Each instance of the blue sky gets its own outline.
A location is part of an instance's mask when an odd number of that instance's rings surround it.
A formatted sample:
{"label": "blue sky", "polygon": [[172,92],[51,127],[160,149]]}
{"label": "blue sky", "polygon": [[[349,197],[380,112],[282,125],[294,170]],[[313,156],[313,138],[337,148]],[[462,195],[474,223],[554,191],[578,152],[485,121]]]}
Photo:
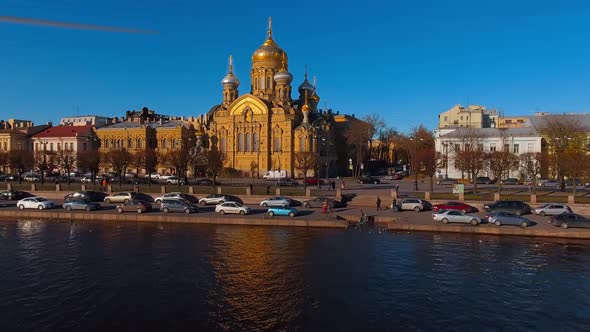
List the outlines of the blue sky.
{"label": "blue sky", "polygon": [[151,1],[0,0],[0,15],[154,30],[160,34],[127,34],[0,23],[0,118],[31,118],[37,123],[56,121],[62,116],[93,114],[122,117],[126,110],[147,106],[165,114],[190,116],[204,113],[221,100],[221,80],[226,73],[228,54],[234,54],[234,71],[242,83],[240,93],[249,93],[249,73],[252,52],[265,40],[267,16],[272,16],[275,41],[289,54],[289,69],[294,76],[294,90],[302,82],[305,63],[318,79],[318,93],[331,109],[359,116],[369,113],[381,113],[389,125],[405,132],[420,124],[435,129],[438,114],[457,104],[478,104],[497,108],[507,115],[526,115],[538,111],[561,112],[590,112],[590,4],[580,1],[366,1],[362,2],[330,1],[305,2],[249,1],[200,2],[187,0]]}

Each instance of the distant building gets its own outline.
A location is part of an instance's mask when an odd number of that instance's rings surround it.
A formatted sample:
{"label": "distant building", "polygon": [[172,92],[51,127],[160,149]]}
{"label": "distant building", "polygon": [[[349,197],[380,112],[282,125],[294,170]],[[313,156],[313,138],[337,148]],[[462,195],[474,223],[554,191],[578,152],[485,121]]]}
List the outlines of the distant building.
{"label": "distant building", "polygon": [[111,118],[101,116],[93,115],[85,115],[83,116],[79,116],[63,117],[60,122],[60,126],[85,126],[90,125],[98,128],[102,127],[111,123]]}
{"label": "distant building", "polygon": [[457,128],[461,127],[470,128],[495,128],[498,122],[498,115],[496,109],[487,109],[483,106],[475,105],[471,105],[464,107],[458,104],[447,111],[439,114],[439,128]]}
{"label": "distant building", "polygon": [[96,145],[93,144],[95,136],[92,124],[84,126],[57,126],[48,128],[32,136],[31,139],[32,148],[33,152],[40,152],[44,151],[50,153],[55,153],[64,150],[74,151],[74,153],[85,152],[93,150]]}
{"label": "distant building", "polygon": [[498,128],[521,128],[526,127],[528,126],[529,118],[528,116],[500,116],[498,120]]}

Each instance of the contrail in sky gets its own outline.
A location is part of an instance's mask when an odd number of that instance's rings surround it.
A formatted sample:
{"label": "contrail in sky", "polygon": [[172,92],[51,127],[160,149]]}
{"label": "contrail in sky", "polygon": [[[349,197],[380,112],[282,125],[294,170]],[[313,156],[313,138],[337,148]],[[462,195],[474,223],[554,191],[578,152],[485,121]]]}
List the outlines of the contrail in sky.
{"label": "contrail in sky", "polygon": [[29,18],[18,17],[8,16],[0,16],[0,22],[20,24],[24,24],[45,26],[54,27],[74,29],[85,30],[103,31],[110,32],[116,32],[138,34],[157,34],[157,31],[136,29],[120,27],[115,27],[95,25],[84,24],[64,22],[45,20]]}

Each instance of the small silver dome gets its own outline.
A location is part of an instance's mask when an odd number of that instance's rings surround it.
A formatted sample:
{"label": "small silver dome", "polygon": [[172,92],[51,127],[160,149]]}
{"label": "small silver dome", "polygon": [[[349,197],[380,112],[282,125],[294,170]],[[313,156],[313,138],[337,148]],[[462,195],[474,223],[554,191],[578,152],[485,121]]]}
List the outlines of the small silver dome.
{"label": "small silver dome", "polygon": [[279,83],[283,83],[290,84],[292,81],[293,77],[286,69],[282,68],[274,75],[274,80]]}
{"label": "small silver dome", "polygon": [[236,87],[238,87],[240,83],[239,79],[230,72],[224,77],[222,81],[222,85],[226,86],[227,85],[232,85]]}

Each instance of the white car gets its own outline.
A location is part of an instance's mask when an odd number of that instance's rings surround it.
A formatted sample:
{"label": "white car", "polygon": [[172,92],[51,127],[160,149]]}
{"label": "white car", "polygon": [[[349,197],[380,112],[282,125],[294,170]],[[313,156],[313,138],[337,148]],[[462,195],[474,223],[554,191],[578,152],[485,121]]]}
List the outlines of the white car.
{"label": "white car", "polygon": [[153,181],[155,181],[159,179],[160,178],[160,174],[156,173],[149,173],[151,174],[147,174],[143,177],[148,178]]}
{"label": "white car", "polygon": [[468,223],[473,225],[477,225],[482,221],[479,217],[471,215],[466,214],[461,211],[455,210],[441,210],[437,212],[433,212],[433,221],[439,221],[446,224],[449,223]]}
{"label": "white car", "polygon": [[231,213],[243,215],[248,214],[251,212],[250,208],[241,204],[237,202],[233,202],[229,201],[231,202],[225,202],[221,204],[216,205],[215,210],[215,212],[222,214]]}
{"label": "white car", "polygon": [[27,197],[29,198],[25,198],[18,201],[16,206],[20,209],[37,209],[41,210],[54,208],[55,207],[55,203],[43,197]]}
{"label": "white car", "polygon": [[171,192],[155,198],[154,201],[156,204],[160,204],[164,199],[186,199],[186,195],[180,192]]}
{"label": "white car", "polygon": [[291,201],[289,198],[283,197],[271,197],[261,202],[260,205],[264,207],[288,207],[291,205]]}

